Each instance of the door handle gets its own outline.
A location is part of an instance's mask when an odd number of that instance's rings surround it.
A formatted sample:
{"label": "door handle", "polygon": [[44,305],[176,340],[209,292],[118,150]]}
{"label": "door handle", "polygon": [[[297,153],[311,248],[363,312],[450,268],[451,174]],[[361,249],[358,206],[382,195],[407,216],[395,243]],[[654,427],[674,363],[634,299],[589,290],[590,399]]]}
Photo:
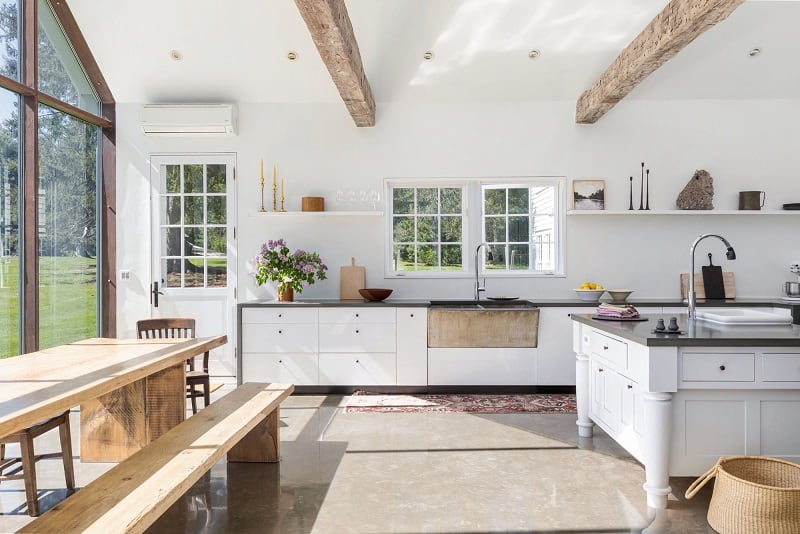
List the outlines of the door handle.
{"label": "door handle", "polygon": [[165,294],[159,290],[158,285],[159,285],[158,281],[152,282],[151,297],[151,303],[154,307],[158,308],[158,296]]}

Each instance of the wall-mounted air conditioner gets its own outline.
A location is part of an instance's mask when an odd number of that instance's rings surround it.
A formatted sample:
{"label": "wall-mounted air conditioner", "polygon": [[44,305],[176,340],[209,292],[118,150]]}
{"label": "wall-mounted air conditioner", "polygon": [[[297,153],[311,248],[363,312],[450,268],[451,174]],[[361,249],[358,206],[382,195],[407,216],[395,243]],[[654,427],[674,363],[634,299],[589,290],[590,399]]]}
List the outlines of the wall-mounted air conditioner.
{"label": "wall-mounted air conditioner", "polygon": [[227,136],[236,135],[237,123],[236,106],[231,104],[147,104],[142,106],[140,123],[143,133],[150,135],[175,136]]}

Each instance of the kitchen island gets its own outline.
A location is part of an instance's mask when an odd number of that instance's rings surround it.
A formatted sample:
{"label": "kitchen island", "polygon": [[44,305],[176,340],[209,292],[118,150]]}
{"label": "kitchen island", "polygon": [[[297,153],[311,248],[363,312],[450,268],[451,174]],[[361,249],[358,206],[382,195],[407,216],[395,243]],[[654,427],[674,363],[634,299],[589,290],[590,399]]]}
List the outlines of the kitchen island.
{"label": "kitchen island", "polygon": [[800,462],[800,425],[796,424],[800,406],[800,327],[796,325],[735,326],[721,325],[698,320],[690,322],[686,314],[677,314],[679,334],[653,333],[657,320],[670,318],[665,315],[643,315],[646,321],[632,322],[596,320],[589,314],[573,314],[573,348],[576,354],[576,384],[579,436],[592,438],[594,424],[598,425],[645,466],[648,506],[666,509],[670,476],[695,476],[704,472],[722,456],[739,455],[762,455]]}

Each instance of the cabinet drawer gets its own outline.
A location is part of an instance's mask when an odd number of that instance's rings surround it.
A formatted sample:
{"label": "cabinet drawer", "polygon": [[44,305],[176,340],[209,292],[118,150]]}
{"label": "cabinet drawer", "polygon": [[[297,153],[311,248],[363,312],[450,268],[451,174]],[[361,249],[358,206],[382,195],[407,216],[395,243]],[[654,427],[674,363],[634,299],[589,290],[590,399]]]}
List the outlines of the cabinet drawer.
{"label": "cabinet drawer", "polygon": [[317,308],[311,308],[269,307],[271,308],[246,308],[242,310],[242,323],[317,323]]}
{"label": "cabinet drawer", "polygon": [[755,355],[751,353],[682,353],[682,380],[687,382],[696,381],[727,382],[754,382]]}
{"label": "cabinet drawer", "polygon": [[362,354],[335,353],[337,354],[319,354],[319,385],[394,385],[396,381],[396,361],[394,353],[377,354],[379,353]]}
{"label": "cabinet drawer", "polygon": [[318,349],[318,329],[316,324],[242,324],[242,339],[243,351],[248,352],[272,353],[311,352],[317,353]]}
{"label": "cabinet drawer", "polygon": [[319,347],[320,352],[396,352],[396,328],[394,324],[386,324],[375,323],[371,324],[320,324]]}
{"label": "cabinet drawer", "polygon": [[429,348],[428,353],[428,385],[536,385],[536,349],[524,348],[499,348],[495,349],[475,348]]}
{"label": "cabinet drawer", "polygon": [[763,380],[768,382],[779,381],[786,381],[795,382],[800,381],[800,354],[781,354],[769,353],[763,355]]}
{"label": "cabinet drawer", "polygon": [[349,323],[353,324],[374,323],[394,323],[396,315],[395,308],[335,308],[319,308],[319,323]]}
{"label": "cabinet drawer", "polygon": [[591,331],[591,349],[592,353],[602,358],[616,366],[620,369],[627,369],[627,344],[623,342],[599,333],[596,331]]}
{"label": "cabinet drawer", "polygon": [[316,354],[278,354],[244,353],[242,357],[242,382],[263,382],[292,383],[298,385],[316,385],[318,381],[318,360]]}

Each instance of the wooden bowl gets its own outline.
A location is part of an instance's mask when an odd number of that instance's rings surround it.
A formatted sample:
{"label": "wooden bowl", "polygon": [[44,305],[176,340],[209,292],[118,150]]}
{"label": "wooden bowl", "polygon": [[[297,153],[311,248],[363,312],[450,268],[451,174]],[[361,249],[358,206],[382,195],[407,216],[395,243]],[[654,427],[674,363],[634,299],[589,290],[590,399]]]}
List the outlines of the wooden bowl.
{"label": "wooden bowl", "polygon": [[381,301],[387,298],[393,291],[392,289],[378,288],[365,288],[358,290],[359,294],[365,299],[371,301]]}

